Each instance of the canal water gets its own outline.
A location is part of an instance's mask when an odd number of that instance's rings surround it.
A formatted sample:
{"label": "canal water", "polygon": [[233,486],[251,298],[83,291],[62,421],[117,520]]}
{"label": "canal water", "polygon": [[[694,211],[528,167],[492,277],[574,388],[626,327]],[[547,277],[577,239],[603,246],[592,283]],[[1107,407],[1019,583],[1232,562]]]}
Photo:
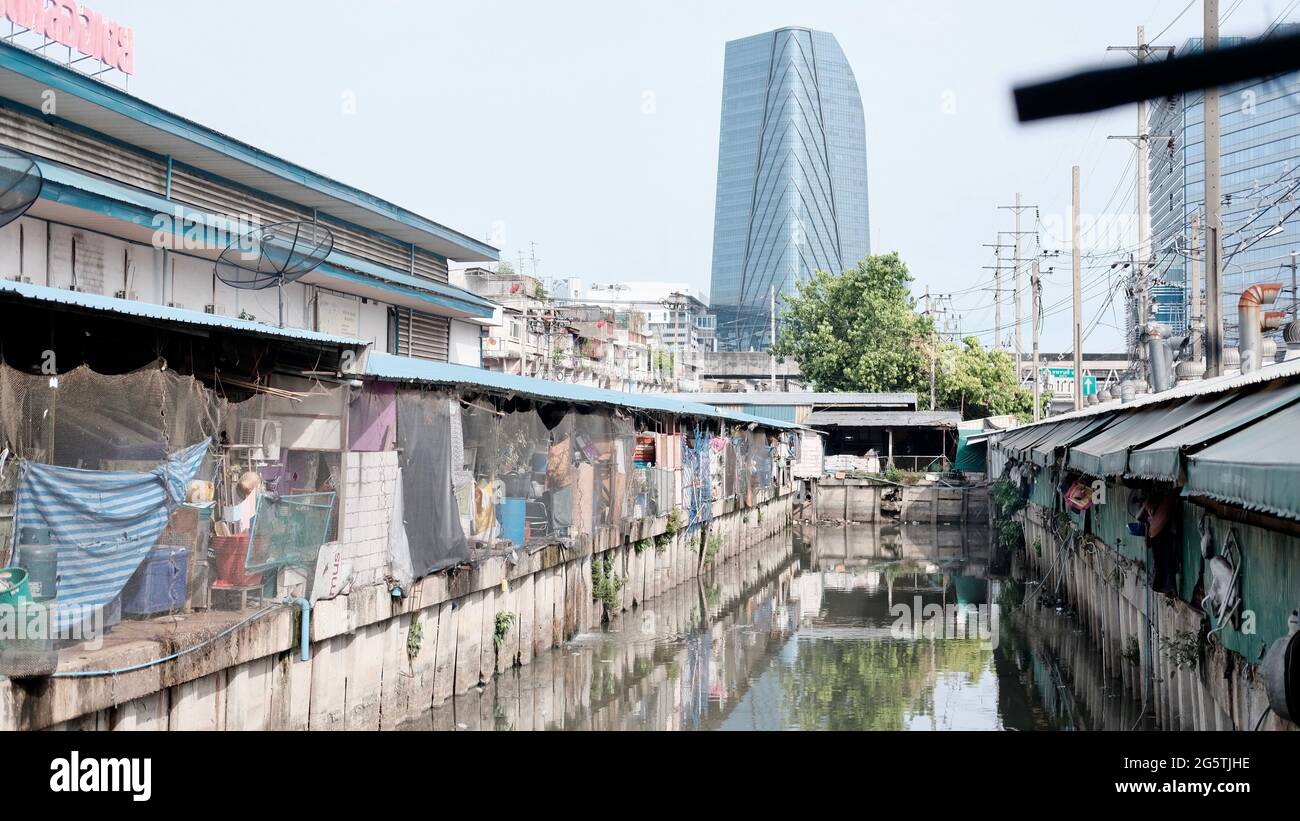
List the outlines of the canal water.
{"label": "canal water", "polygon": [[1103,673],[1101,657],[1069,615],[1034,599],[1023,607],[1025,584],[990,577],[988,532],[954,527],[808,524],[771,541],[619,617],[603,631],[581,635],[468,694],[450,700],[405,729],[476,730],[1082,730],[1147,728],[1141,706]]}

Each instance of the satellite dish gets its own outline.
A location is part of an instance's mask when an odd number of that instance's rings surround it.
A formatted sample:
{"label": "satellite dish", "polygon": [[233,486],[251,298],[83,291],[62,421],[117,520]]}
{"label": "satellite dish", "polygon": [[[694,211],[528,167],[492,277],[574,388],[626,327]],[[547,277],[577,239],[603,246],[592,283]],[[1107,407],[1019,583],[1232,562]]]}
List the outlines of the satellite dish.
{"label": "satellite dish", "polygon": [[9,224],[23,215],[39,197],[43,187],[43,177],[36,161],[26,155],[0,145],[0,227]]}
{"label": "satellite dish", "polygon": [[215,274],[223,283],[242,290],[261,290],[275,286],[279,291],[280,326],[283,326],[283,286],[299,279],[322,264],[333,249],[334,239],[330,231],[316,222],[289,221],[260,227],[240,236],[223,250],[215,263]]}

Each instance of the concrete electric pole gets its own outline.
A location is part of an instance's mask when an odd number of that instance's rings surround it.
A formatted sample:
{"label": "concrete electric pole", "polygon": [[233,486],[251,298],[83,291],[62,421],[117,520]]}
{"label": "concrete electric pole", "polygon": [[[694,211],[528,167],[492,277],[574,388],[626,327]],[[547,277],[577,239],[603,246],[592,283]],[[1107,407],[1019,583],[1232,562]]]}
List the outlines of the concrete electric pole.
{"label": "concrete electric pole", "polygon": [[1077,165],[1072,168],[1072,212],[1071,227],[1073,298],[1074,396],[1075,411],[1083,409],[1082,324],[1080,230],[1080,169]]}
{"label": "concrete electric pole", "polygon": [[1203,355],[1203,344],[1202,333],[1204,324],[1202,315],[1200,259],[1199,255],[1201,227],[1199,210],[1192,214],[1191,229],[1190,266],[1190,316],[1187,330],[1191,338],[1191,362],[1201,364]]}
{"label": "concrete electric pole", "polygon": [[[1149,202],[1149,134],[1147,100],[1140,100],[1137,105],[1137,130],[1134,136],[1111,136],[1110,139],[1123,139],[1132,143],[1136,152],[1136,185],[1135,208],[1137,220],[1138,245],[1135,265],[1130,266],[1132,301],[1128,312],[1134,319],[1135,326],[1127,342],[1130,355],[1134,362],[1145,360],[1146,353],[1140,342],[1148,321],[1150,311],[1148,274],[1151,267],[1151,222]],[[1168,47],[1153,48],[1146,42],[1144,26],[1137,26],[1137,46],[1109,46],[1107,51],[1122,51],[1130,54],[1140,63],[1144,63],[1153,51],[1173,51]]]}
{"label": "concrete electric pole", "polygon": [[[1206,379],[1222,376],[1223,371],[1223,315],[1222,304],[1221,235],[1222,223],[1221,214],[1220,93],[1218,88],[1209,88],[1204,91],[1205,225],[1206,296],[1205,315]],[[1219,47],[1219,0],[1204,0],[1203,11],[1204,39],[1204,51],[1208,52]]]}
{"label": "concrete electric pole", "polygon": [[1023,378],[1023,363],[1021,296],[1021,281],[1022,249],[1021,238],[1022,234],[1036,234],[1036,231],[1021,231],[1021,214],[1027,209],[1037,209],[1036,205],[1023,205],[1021,195],[1018,191],[1015,196],[1015,204],[1011,206],[999,206],[1000,209],[1013,211],[1015,219],[1014,242],[1014,318],[1015,322],[1014,345],[1017,381]]}
{"label": "concrete electric pole", "polygon": [[1005,248],[1013,247],[1000,243],[994,244],[984,244],[984,247],[995,249],[996,261],[996,266],[981,266],[986,270],[993,270],[995,274],[994,298],[995,320],[995,334],[994,351],[1003,349],[1001,313],[1002,275],[1003,264],[1002,253]]}
{"label": "concrete electric pole", "polygon": [[1030,279],[1031,299],[1032,339],[1032,372],[1031,376],[1033,384],[1033,416],[1035,423],[1041,420],[1041,397],[1039,351],[1039,323],[1041,294],[1040,288],[1039,261],[1036,257],[1032,263],[1032,267]]}

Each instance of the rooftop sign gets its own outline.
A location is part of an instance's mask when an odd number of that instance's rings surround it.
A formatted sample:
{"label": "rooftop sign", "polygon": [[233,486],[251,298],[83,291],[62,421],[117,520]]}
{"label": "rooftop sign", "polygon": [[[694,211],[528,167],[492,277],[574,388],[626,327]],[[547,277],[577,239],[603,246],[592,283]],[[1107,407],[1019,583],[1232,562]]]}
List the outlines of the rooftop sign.
{"label": "rooftop sign", "polygon": [[86,6],[79,6],[70,0],[0,0],[0,5],[4,18],[17,27],[33,32],[128,75],[134,74],[134,31],[115,22]]}

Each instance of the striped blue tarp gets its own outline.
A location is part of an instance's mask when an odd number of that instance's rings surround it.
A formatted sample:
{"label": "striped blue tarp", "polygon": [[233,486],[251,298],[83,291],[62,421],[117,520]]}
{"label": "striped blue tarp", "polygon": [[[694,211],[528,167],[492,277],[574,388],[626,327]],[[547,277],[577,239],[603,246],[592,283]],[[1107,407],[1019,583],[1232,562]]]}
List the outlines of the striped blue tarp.
{"label": "striped blue tarp", "polygon": [[62,632],[93,612],[90,608],[107,605],[119,594],[160,536],[176,506],[184,501],[186,488],[208,450],[210,439],[177,452],[149,473],[125,471],[94,471],[24,462],[21,468],[15,504],[15,534],[30,526],[48,527],[57,550],[59,584],[56,628]]}

